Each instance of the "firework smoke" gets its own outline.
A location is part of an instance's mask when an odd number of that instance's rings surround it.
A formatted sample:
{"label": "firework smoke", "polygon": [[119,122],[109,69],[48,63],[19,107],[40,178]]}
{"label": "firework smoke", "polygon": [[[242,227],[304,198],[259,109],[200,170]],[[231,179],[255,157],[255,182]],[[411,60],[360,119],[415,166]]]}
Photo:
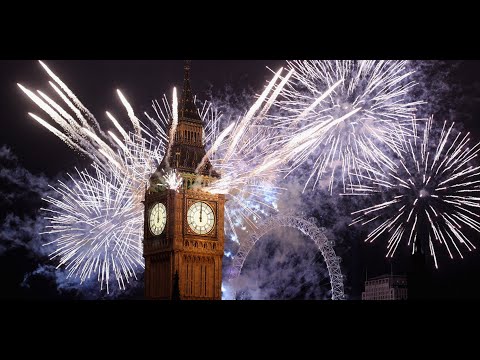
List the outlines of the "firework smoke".
{"label": "firework smoke", "polygon": [[319,250],[313,242],[294,229],[277,229],[260,241],[255,247],[247,259],[241,274],[232,284],[228,284],[226,290],[232,288],[231,293],[226,292],[226,296],[233,298],[233,292],[237,299],[269,300],[280,299],[328,299],[330,286],[328,272]]}

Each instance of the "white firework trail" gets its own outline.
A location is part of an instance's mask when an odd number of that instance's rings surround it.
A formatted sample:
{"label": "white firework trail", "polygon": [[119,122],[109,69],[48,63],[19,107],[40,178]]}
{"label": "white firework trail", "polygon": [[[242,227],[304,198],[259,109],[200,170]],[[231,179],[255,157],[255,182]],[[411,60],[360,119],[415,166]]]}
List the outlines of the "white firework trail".
{"label": "white firework trail", "polygon": [[197,174],[203,166],[204,166],[206,161],[212,157],[212,156],[218,149],[223,143],[225,139],[229,134],[232,130],[235,124],[233,121],[227,128],[220,133],[211,147],[206,153],[199,164],[198,165],[195,171]]}
{"label": "white firework trail", "polygon": [[[78,109],[85,113],[92,122],[96,126],[97,130],[101,131],[100,127],[94,116],[90,112],[80,101],[75,95],[48,67],[48,66],[41,61],[38,61],[52,79],[56,82],[67,95],[69,99],[71,99],[75,105],[70,106],[70,102],[65,102],[72,108]],[[60,92],[53,83],[49,82],[51,86],[55,88],[58,94]],[[85,121],[83,117],[79,117],[84,121],[84,125],[87,125],[86,119]]]}
{"label": "white firework trail", "polygon": [[[121,92],[121,91],[117,89],[117,93],[122,103],[126,109],[129,117],[133,125],[137,135],[141,137],[141,132],[140,121],[135,115],[133,109]],[[174,95],[176,91],[174,88]]]}
{"label": "white firework trail", "polygon": [[[95,174],[91,175],[87,170],[77,172],[77,177],[70,177],[74,184],[72,188],[63,183],[54,188],[61,199],[47,198],[50,225],[46,231],[59,236],[52,242],[57,248],[50,256],[59,260],[59,266],[66,266],[70,276],[80,277],[81,283],[91,276],[97,275],[101,287],[109,291],[109,282],[115,278],[120,289],[124,289],[130,278],[135,277],[136,272],[144,267],[142,254],[144,193],[151,176],[157,169],[167,151],[167,147],[175,133],[174,126],[178,121],[178,103],[175,90],[172,104],[164,97],[161,105],[156,100],[151,103],[156,116],[145,115],[148,120],[148,126],[137,117],[125,96],[117,89],[117,93],[126,110],[134,131],[127,131],[109,111],[106,115],[120,135],[112,131],[102,132],[97,121],[61,80],[42,63],[47,72],[60,87],[52,86],[74,116],[43,93],[38,96],[18,83],[20,89],[56,122],[61,131],[34,114],[29,114],[36,120],[68,145],[91,159]],[[219,131],[221,115],[210,104],[204,105],[200,114],[206,124],[205,142],[210,145],[209,155],[215,168],[222,174],[222,178],[206,191],[227,193],[231,200],[227,204],[226,217],[236,238],[235,226],[253,225],[257,218],[271,209],[277,189],[271,183],[276,169],[270,168],[265,173],[251,171],[262,162],[257,150],[269,143],[268,136],[273,130],[259,127],[263,116],[278,96],[278,90],[266,100],[277,80],[277,75],[246,116],[228,125],[225,130]],[[168,171],[162,175],[162,186],[178,190],[182,184],[182,179],[176,171]],[[171,122],[172,133],[167,134],[165,130]],[[228,160],[223,156],[228,153]]]}
{"label": "white firework trail", "polygon": [[[65,265],[69,271],[69,276],[78,276],[83,282],[95,272],[102,288],[106,288],[108,293],[109,279],[116,279],[120,288],[124,289],[129,280],[138,270],[144,266],[142,254],[143,225],[143,204],[144,192],[151,174],[155,172],[165,153],[165,127],[152,117],[148,117],[150,124],[154,129],[154,135],[136,116],[126,97],[119,90],[117,93],[134,128],[134,132],[126,131],[108,111],[107,116],[119,132],[120,138],[112,131],[108,131],[108,135],[101,130],[95,131],[98,123],[91,113],[87,110],[59,78],[53,78],[67,94],[60,96],[77,118],[78,122],[69,113],[47,96],[39,91],[41,98],[18,83],[20,89],[54,120],[62,131],[49,124],[38,116],[30,113],[33,118],[65,142],[69,146],[92,159],[95,176],[91,176],[87,171],[77,171],[78,179],[71,178],[75,185],[71,190],[66,184],[61,184],[54,189],[62,196],[61,200],[50,198],[45,199],[51,206],[46,210],[54,214],[48,218],[51,224],[47,232],[54,233],[59,236],[53,243],[57,248],[52,254],[52,258],[59,259],[59,265]],[[54,86],[55,91],[61,94],[60,90]],[[88,120],[93,123],[94,127],[90,126]],[[81,113],[88,114],[86,119]],[[46,71],[52,76],[52,71]],[[168,184],[175,185],[174,181]]]}
{"label": "white firework trail", "polygon": [[[38,116],[32,113],[28,113],[28,114],[46,128],[63,141],[70,147],[72,148],[76,148],[76,144],[71,141],[69,137],[62,133],[54,127],[49,124]],[[83,148],[79,150],[83,152]]]}
{"label": "white firework trail", "polygon": [[289,160],[291,171],[304,164],[308,164],[312,171],[305,185],[304,190],[311,185],[314,189],[323,178],[329,177],[328,185],[329,191],[333,192],[334,179],[340,177],[344,192],[348,184],[360,184],[361,175],[358,160],[370,163],[382,163],[386,157],[380,149],[395,153],[401,152],[405,141],[411,134],[408,124],[421,101],[411,102],[407,96],[415,83],[409,79],[413,72],[407,70],[407,61],[345,60],[328,60],[324,61],[288,61],[289,68],[296,70],[282,92],[281,97],[276,103],[278,113],[271,118],[277,126],[285,128],[281,140],[286,144],[301,143],[301,149],[294,154],[285,151],[283,157]]}
{"label": "white firework trail", "polygon": [[124,289],[130,278],[136,278],[137,268],[143,267],[142,244],[139,240],[143,223],[142,210],[138,204],[141,200],[141,192],[131,193],[136,186],[134,177],[125,178],[117,176],[116,168],[112,168],[110,172],[106,172],[97,165],[93,164],[95,173],[93,177],[87,170],[77,172],[78,178],[69,175],[73,186],[62,182],[56,187],[52,187],[60,196],[60,200],[50,196],[44,199],[50,204],[50,208],[41,209],[52,214],[45,218],[50,221],[45,233],[56,235],[55,240],[45,245],[55,245],[55,249],[50,255],[50,259],[58,259],[58,267],[65,266],[69,276],[79,277],[82,282],[96,274],[101,287],[109,291],[110,278],[116,279],[120,289]]}
{"label": "white firework trail", "polygon": [[235,231],[235,227],[251,227],[256,228],[257,221],[264,216],[277,211],[273,204],[278,193],[283,189],[275,185],[275,180],[283,161],[276,161],[271,166],[265,167],[264,163],[267,156],[275,158],[279,149],[273,142],[278,133],[278,128],[269,125],[266,115],[287,83],[293,71],[287,74],[285,78],[281,79],[282,67],[275,75],[246,114],[221,132],[213,143],[208,155],[213,167],[221,174],[221,178],[213,183],[207,188],[208,192],[227,194],[230,200],[226,204],[227,222],[235,238],[239,238]]}
{"label": "white firework trail", "polygon": [[423,137],[417,137],[419,121],[412,121],[413,138],[408,141],[408,152],[400,158],[399,165],[386,171],[372,168],[369,164],[362,164],[365,170],[373,174],[365,179],[372,185],[352,186],[351,190],[356,194],[367,195],[383,193],[386,198],[384,202],[352,213],[358,215],[351,223],[365,225],[372,222],[381,222],[369,234],[365,241],[371,242],[380,237],[388,237],[387,256],[393,257],[401,241],[406,240],[408,246],[412,246],[412,252],[416,251],[419,244],[425,252],[429,251],[438,269],[436,249],[439,245],[444,246],[452,260],[456,252],[463,259],[462,248],[471,251],[477,247],[468,239],[468,234],[480,231],[480,197],[476,195],[480,190],[480,169],[477,158],[480,148],[480,143],[470,145],[469,133],[463,134],[455,131],[453,122],[449,127],[444,121],[437,143],[432,138],[432,117],[424,124]]}
{"label": "white firework trail", "polygon": [[173,111],[172,113],[173,117],[171,127],[170,126],[169,139],[168,146],[166,156],[167,167],[169,167],[169,163],[168,162],[170,158],[171,148],[174,142],[176,130],[178,123],[178,104],[176,88],[174,88],[173,91]]}
{"label": "white firework trail", "polygon": [[[282,67],[275,75],[266,88],[259,97],[258,99],[241,120],[233,136],[228,145],[226,152],[224,156],[224,161],[227,162],[229,161],[238,148],[239,143],[242,138],[247,130],[247,129],[251,129],[249,125],[254,121],[254,116],[259,110],[262,105],[270,92],[275,85],[283,70]],[[265,106],[266,107],[271,105],[268,102]]]}

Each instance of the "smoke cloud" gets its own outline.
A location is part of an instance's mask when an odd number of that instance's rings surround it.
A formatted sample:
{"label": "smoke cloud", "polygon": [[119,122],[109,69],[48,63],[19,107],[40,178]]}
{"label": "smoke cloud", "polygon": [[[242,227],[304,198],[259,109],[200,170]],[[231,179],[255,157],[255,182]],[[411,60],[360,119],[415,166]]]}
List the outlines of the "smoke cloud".
{"label": "smoke cloud", "polygon": [[[20,298],[55,298],[78,299],[103,299],[143,297],[143,274],[137,275],[138,280],[130,279],[131,285],[124,291],[119,290],[115,287],[111,287],[109,295],[105,291],[99,292],[97,279],[95,275],[82,284],[78,278],[68,276],[68,271],[63,268],[57,268],[57,260],[49,258],[49,254],[54,250],[53,246],[46,246],[54,237],[49,234],[41,234],[49,223],[44,217],[48,214],[40,210],[46,203],[41,199],[47,196],[59,196],[47,184],[54,183],[56,179],[49,179],[42,174],[33,174],[23,167],[10,147],[3,145],[0,149],[0,224],[0,274],[3,290],[1,296]],[[70,180],[58,178],[68,184]]]}
{"label": "smoke cloud", "polygon": [[327,269],[320,252],[314,243],[296,229],[282,228],[273,231],[258,242],[251,252],[244,265],[242,273],[232,284],[236,289],[236,299],[268,300],[285,299],[328,299],[330,286]]}

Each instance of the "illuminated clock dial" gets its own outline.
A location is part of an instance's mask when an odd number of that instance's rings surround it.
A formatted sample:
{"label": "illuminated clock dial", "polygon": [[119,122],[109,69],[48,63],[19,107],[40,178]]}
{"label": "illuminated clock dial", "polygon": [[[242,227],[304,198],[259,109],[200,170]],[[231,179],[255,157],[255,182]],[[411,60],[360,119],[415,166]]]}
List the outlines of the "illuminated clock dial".
{"label": "illuminated clock dial", "polygon": [[156,203],[151,207],[150,211],[149,220],[149,224],[150,230],[153,235],[160,235],[164,230],[166,222],[166,208],[164,204],[160,203]]}
{"label": "illuminated clock dial", "polygon": [[215,218],[214,213],[210,205],[204,202],[200,201],[191,205],[187,212],[187,221],[192,231],[196,233],[201,235],[209,233],[213,228],[215,224]]}

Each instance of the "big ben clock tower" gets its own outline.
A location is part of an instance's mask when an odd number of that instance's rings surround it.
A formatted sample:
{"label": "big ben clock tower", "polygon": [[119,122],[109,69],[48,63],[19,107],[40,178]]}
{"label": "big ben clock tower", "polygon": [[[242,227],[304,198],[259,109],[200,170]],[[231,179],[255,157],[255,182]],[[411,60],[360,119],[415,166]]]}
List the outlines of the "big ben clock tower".
{"label": "big ben clock tower", "polygon": [[[221,194],[210,194],[204,188],[219,178],[219,174],[214,171],[208,159],[199,167],[206,154],[203,137],[204,133],[203,123],[195,106],[189,80],[190,64],[187,60],[185,64],[183,89],[178,111],[178,123],[173,143],[156,172],[150,179],[150,185],[145,194],[144,243],[145,273],[145,295],[147,299],[221,300],[222,263],[224,244],[224,210],[225,196]],[[183,185],[177,190],[168,189],[160,185],[163,174],[174,170],[183,178]]]}

